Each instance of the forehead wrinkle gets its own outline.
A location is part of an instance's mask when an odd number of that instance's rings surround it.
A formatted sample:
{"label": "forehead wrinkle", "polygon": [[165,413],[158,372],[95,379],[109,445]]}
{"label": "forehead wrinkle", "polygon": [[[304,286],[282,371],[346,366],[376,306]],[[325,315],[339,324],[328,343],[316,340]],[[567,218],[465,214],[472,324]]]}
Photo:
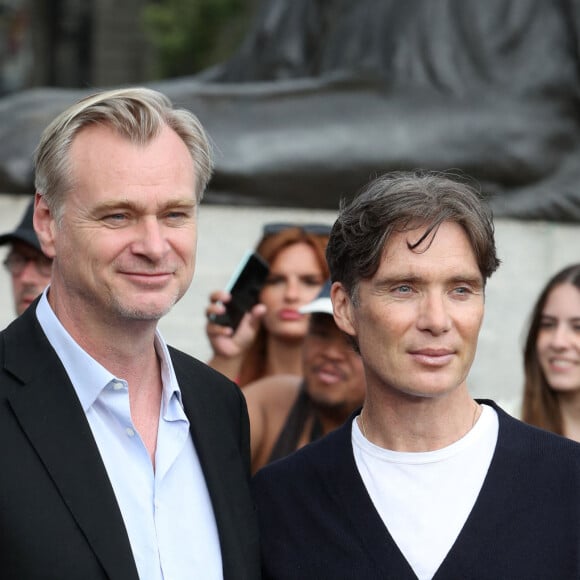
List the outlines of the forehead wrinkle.
{"label": "forehead wrinkle", "polygon": [[[144,212],[148,204],[139,200],[120,199],[118,200],[114,200],[104,201],[98,204],[98,208],[106,210],[107,209],[115,210],[122,209],[129,209]],[[195,199],[174,198],[169,200],[162,200],[161,203],[156,203],[157,209],[178,208],[188,209],[193,208],[197,205]]]}

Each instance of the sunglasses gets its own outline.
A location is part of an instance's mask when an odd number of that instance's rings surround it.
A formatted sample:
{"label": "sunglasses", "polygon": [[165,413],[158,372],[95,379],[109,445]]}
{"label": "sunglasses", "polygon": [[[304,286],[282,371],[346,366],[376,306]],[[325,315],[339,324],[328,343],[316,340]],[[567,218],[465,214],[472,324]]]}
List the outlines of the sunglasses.
{"label": "sunglasses", "polygon": [[11,275],[18,276],[23,272],[27,265],[31,262],[33,263],[38,273],[45,276],[50,276],[52,269],[52,259],[49,258],[40,253],[33,256],[27,256],[17,253],[10,253],[6,258],[3,263],[4,266]]}
{"label": "sunglasses", "polygon": [[289,229],[298,228],[306,233],[317,235],[330,235],[332,227],[331,225],[319,223],[301,223],[279,222],[271,222],[273,223],[268,223],[263,226],[262,234],[265,236],[279,233]]}

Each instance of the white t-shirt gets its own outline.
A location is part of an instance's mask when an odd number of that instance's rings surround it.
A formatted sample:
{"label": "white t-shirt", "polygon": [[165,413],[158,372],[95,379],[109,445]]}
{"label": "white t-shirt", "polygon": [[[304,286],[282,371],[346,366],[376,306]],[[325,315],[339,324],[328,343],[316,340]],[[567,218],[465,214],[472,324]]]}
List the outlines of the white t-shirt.
{"label": "white t-shirt", "polygon": [[483,405],[482,414],[473,428],[463,437],[448,447],[430,452],[395,452],[375,445],[363,437],[355,417],[352,426],[352,444],[357,467],[367,490],[377,511],[395,542],[420,580],[431,580],[453,545],[473,508],[486,476],[496,446],[498,433],[498,420],[496,412],[489,406]]}

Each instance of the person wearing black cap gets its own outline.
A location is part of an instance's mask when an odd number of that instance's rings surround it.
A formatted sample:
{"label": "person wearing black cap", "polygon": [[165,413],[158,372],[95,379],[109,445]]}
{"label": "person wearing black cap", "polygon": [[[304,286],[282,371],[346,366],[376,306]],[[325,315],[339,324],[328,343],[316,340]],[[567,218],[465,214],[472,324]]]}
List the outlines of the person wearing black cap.
{"label": "person wearing black cap", "polygon": [[21,315],[32,302],[44,289],[50,282],[52,260],[43,253],[33,225],[34,198],[29,203],[23,216],[16,229],[0,236],[0,245],[10,244],[10,248],[3,264],[11,276],[14,304],[17,315]]}
{"label": "person wearing black cap", "polygon": [[310,314],[308,330],[303,343],[302,360],[303,377],[292,375],[274,375],[260,379],[248,385],[244,390],[250,419],[252,471],[256,471],[268,463],[281,458],[341,426],[354,410],[362,406],[365,394],[365,382],[362,362],[348,338],[337,326],[332,315],[332,304],[330,298],[330,281],[323,287],[316,299],[300,308],[301,314]]}

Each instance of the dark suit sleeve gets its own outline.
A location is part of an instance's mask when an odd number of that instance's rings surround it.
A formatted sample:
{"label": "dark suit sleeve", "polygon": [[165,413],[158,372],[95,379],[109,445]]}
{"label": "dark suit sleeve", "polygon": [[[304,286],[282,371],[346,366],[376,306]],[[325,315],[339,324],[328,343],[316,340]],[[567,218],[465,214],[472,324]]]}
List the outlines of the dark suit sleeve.
{"label": "dark suit sleeve", "polygon": [[61,580],[138,580],[137,571],[120,511],[97,446],[75,391],[62,365],[38,324],[33,305],[0,334],[0,439],[2,443],[0,459],[0,574],[2,578]]}

